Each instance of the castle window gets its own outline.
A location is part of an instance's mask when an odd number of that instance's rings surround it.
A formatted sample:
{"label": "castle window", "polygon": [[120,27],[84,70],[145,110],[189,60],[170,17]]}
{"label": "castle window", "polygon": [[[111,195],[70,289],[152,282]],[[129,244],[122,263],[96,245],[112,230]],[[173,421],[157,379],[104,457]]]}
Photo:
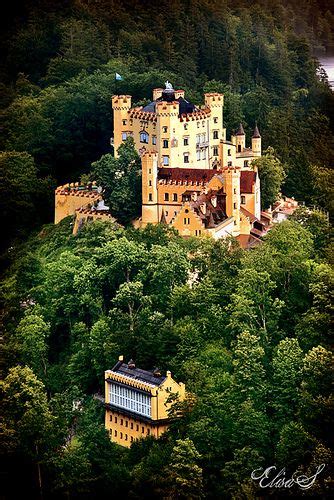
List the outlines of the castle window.
{"label": "castle window", "polygon": [[149,201],[153,201],[152,193],[149,193],[149,198],[148,196]]}
{"label": "castle window", "polygon": [[149,169],[149,174],[151,174],[151,169]]}
{"label": "castle window", "polygon": [[156,137],[154,134],[152,137],[152,144],[155,145],[156,145]]}
{"label": "castle window", "polygon": [[147,435],[150,435],[150,430],[151,429],[147,428]]}
{"label": "castle window", "polygon": [[228,166],[232,166],[232,161],[229,161],[228,164]]}
{"label": "castle window", "polygon": [[245,160],[244,163],[244,167],[248,167],[248,160]]}
{"label": "castle window", "polygon": [[123,433],[121,431],[120,433],[120,439],[124,438],[123,437]]}
{"label": "castle window", "polygon": [[245,204],[246,202],[246,198],[243,194],[241,197],[241,204]]}
{"label": "castle window", "polygon": [[123,126],[126,126],[127,124],[127,120],[125,119],[122,120]]}
{"label": "castle window", "polygon": [[126,433],[125,435],[125,439],[127,442],[128,438],[128,435]]}
{"label": "castle window", "polygon": [[149,186],[152,186],[152,182],[153,181],[149,180]]}
{"label": "castle window", "polygon": [[117,417],[115,417],[115,423],[117,423]]}
{"label": "castle window", "polygon": [[202,127],[206,126],[205,125],[205,121],[202,121]]}
{"label": "castle window", "polygon": [[[137,391],[133,389],[112,383],[109,384],[110,396],[110,404],[123,408],[142,415],[150,417],[151,415],[151,401],[150,396]],[[121,425],[123,425],[123,419],[121,419]]]}
{"label": "castle window", "polygon": [[128,421],[125,421],[125,426],[128,427]]}
{"label": "castle window", "polygon": [[189,163],[189,154],[184,154],[184,163]]}
{"label": "castle window", "polygon": [[133,429],[133,423],[131,421],[130,426],[130,428]]}
{"label": "castle window", "polygon": [[110,422],[112,422],[112,415],[110,415]]}
{"label": "castle window", "polygon": [[213,131],[213,139],[218,139],[219,138],[218,131]]}
{"label": "castle window", "polygon": [[190,218],[184,218],[184,225],[189,225],[190,223]]}
{"label": "castle window", "polygon": [[237,225],[237,223],[235,219],[234,221],[234,225]]}
{"label": "castle window", "polygon": [[174,211],[174,216],[178,215],[177,214],[177,211]]}
{"label": "castle window", "polygon": [[137,423],[136,427],[136,431],[139,431],[139,425]]}
{"label": "castle window", "polygon": [[238,152],[241,152],[241,145],[238,145]]}
{"label": "castle window", "polygon": [[178,200],[178,198],[177,193],[173,193],[173,201],[177,202]]}
{"label": "castle window", "polygon": [[163,164],[164,166],[168,166],[169,164],[169,156],[163,156]]}
{"label": "castle window", "polygon": [[115,437],[117,437],[117,430],[115,430],[114,433]]}
{"label": "castle window", "polygon": [[167,133],[168,131],[168,127],[167,126],[163,126],[162,129],[163,133]]}
{"label": "castle window", "polygon": [[218,123],[218,117],[214,117],[213,119],[214,123]]}
{"label": "castle window", "polygon": [[184,130],[187,130],[188,128],[188,124],[186,123],[184,123]]}
{"label": "castle window", "polygon": [[197,150],[196,154],[197,158],[197,161],[201,160],[200,159],[200,150]]}
{"label": "castle window", "polygon": [[142,427],[142,434],[144,434],[144,427]]}
{"label": "castle window", "polygon": [[189,144],[189,138],[187,137],[186,136],[183,140],[184,146],[190,145]]}
{"label": "castle window", "polygon": [[233,206],[234,209],[238,208],[237,207],[237,203],[234,203]]}
{"label": "castle window", "polygon": [[133,441],[133,437],[131,435],[130,440],[131,444]]}
{"label": "castle window", "polygon": [[165,201],[169,201],[169,193],[165,193],[164,195],[164,199]]}
{"label": "castle window", "polygon": [[203,149],[202,152],[202,159],[206,159],[206,149]]}
{"label": "castle window", "polygon": [[236,194],[236,188],[234,188],[234,194]]}
{"label": "castle window", "polygon": [[168,211],[165,211],[165,215],[168,216]]}
{"label": "castle window", "polygon": [[126,132],[122,132],[122,139],[124,142],[127,138],[127,133]]}
{"label": "castle window", "polygon": [[198,120],[197,122],[197,128],[201,127],[200,126],[200,122]]}
{"label": "castle window", "polygon": [[213,154],[214,156],[218,156],[218,147],[214,147],[213,150]]}
{"label": "castle window", "polygon": [[231,149],[228,149],[228,156],[231,156]]}
{"label": "castle window", "polygon": [[168,148],[169,144],[169,141],[166,139],[164,139],[163,142],[163,148]]}
{"label": "castle window", "polygon": [[149,136],[147,132],[143,131],[141,132],[140,133],[140,142],[143,143],[144,143],[148,144],[149,140]]}

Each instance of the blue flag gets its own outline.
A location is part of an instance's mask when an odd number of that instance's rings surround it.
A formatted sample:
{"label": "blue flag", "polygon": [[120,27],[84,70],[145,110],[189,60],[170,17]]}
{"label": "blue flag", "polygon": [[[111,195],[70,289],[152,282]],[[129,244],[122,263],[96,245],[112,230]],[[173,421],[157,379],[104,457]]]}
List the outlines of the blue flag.
{"label": "blue flag", "polygon": [[118,81],[122,81],[123,79],[121,75],[117,73],[115,73],[115,80]]}

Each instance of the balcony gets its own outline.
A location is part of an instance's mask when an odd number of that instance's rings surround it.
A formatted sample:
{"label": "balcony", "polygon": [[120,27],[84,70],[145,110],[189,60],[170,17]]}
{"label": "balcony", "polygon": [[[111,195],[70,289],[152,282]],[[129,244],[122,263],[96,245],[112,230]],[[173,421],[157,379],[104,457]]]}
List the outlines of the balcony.
{"label": "balcony", "polygon": [[199,149],[209,147],[209,142],[208,140],[206,141],[200,142],[196,142],[196,149]]}

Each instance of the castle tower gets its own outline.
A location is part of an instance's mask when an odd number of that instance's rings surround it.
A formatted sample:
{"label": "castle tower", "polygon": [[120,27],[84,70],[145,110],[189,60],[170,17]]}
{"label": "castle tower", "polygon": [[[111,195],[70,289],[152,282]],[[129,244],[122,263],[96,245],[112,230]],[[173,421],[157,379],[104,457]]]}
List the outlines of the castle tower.
{"label": "castle tower", "polygon": [[114,118],[114,156],[117,157],[118,156],[117,151],[118,148],[123,141],[124,135],[129,131],[128,116],[128,112],[131,108],[131,96],[125,95],[113,95],[112,98],[112,106]]}
{"label": "castle tower", "polygon": [[239,128],[235,135],[236,139],[236,152],[238,153],[242,152],[245,148],[245,134],[244,129],[242,123],[240,123],[239,126]]}
{"label": "castle tower", "polygon": [[208,137],[210,142],[210,146],[209,157],[211,159],[210,164],[211,169],[213,165],[219,158],[219,149],[220,141],[226,139],[226,129],[224,128],[223,119],[224,95],[219,93],[206,93],[204,96],[205,102],[205,106],[210,109],[211,113],[208,122],[209,128]]}
{"label": "castle tower", "polygon": [[142,157],[142,223],[144,227],[148,223],[159,223],[159,218],[158,193],[157,187],[158,165],[158,154],[155,152],[146,152]]}
{"label": "castle tower", "polygon": [[261,156],[261,136],[257,125],[256,123],[252,137],[252,150],[255,156]]}
{"label": "castle tower", "polygon": [[177,147],[175,147],[175,140],[177,144],[177,139],[175,136],[175,132],[179,126],[179,102],[175,100],[174,89],[165,89],[162,94],[163,101],[156,101],[157,131],[157,135],[158,149],[160,154],[159,161],[161,167],[168,167],[179,164],[180,160],[178,154],[179,152]]}
{"label": "castle tower", "polygon": [[236,167],[228,167],[223,170],[224,186],[225,191],[226,195],[226,216],[234,218],[234,223],[233,236],[238,236],[240,233],[240,168]]}

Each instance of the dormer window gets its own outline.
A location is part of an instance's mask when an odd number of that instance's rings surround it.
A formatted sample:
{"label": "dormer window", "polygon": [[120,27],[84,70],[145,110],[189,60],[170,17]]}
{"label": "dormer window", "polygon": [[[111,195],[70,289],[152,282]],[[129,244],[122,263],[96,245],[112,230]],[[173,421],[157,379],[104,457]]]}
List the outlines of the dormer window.
{"label": "dormer window", "polygon": [[140,133],[140,142],[143,143],[148,144],[149,140],[149,136],[147,132],[143,131],[141,132]]}

